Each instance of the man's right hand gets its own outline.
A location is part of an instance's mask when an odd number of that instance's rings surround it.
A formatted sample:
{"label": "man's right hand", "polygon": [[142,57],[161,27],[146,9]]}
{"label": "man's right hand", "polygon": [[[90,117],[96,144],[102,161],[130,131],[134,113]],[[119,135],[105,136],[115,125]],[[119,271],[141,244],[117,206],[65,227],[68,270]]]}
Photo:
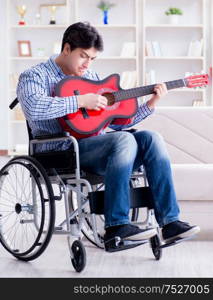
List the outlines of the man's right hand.
{"label": "man's right hand", "polygon": [[79,95],[77,96],[78,106],[79,108],[83,107],[87,109],[94,110],[100,111],[98,110],[103,109],[107,106],[107,98],[103,96],[97,94],[91,93],[83,95]]}

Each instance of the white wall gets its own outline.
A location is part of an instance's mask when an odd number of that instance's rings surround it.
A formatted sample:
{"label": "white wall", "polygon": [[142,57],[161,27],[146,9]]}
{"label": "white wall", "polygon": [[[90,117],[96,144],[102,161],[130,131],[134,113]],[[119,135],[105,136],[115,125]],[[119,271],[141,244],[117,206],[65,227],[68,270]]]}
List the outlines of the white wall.
{"label": "white wall", "polygon": [[0,0],[0,42],[1,40],[0,47],[1,51],[0,58],[0,149],[7,149],[7,145],[8,129],[7,123],[8,109],[7,86],[7,56],[6,49],[7,37],[5,33],[7,32],[6,29],[6,0]]}

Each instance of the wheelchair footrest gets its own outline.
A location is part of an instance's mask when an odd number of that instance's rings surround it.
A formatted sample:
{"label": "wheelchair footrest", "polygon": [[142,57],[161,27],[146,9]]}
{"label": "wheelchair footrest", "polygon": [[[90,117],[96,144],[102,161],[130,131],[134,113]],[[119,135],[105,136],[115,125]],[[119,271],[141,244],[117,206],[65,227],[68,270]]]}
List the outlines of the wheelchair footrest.
{"label": "wheelchair footrest", "polygon": [[191,239],[193,236],[189,236],[191,237],[181,238],[176,238],[170,241],[166,242],[160,246],[160,248],[164,248],[168,247],[173,246],[181,242]]}
{"label": "wheelchair footrest", "polygon": [[136,240],[130,240],[122,239],[118,236],[105,242],[105,250],[108,252],[113,252],[125,250],[139,246],[148,242],[148,240],[140,240],[134,241]]}

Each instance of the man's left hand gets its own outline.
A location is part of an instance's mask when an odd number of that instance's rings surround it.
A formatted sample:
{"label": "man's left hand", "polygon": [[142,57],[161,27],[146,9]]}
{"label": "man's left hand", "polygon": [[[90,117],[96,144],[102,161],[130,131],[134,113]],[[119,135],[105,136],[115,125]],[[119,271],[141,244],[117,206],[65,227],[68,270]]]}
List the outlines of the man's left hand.
{"label": "man's left hand", "polygon": [[147,103],[148,107],[151,109],[155,108],[155,106],[160,99],[161,98],[165,96],[168,92],[167,88],[165,83],[160,83],[155,86],[154,91],[155,93]]}

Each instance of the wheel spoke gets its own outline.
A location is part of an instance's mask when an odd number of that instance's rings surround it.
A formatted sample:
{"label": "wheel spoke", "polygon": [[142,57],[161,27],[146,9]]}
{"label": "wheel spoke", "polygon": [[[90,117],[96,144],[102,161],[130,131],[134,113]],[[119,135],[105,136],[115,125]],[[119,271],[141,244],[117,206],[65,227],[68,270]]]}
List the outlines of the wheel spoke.
{"label": "wheel spoke", "polygon": [[[48,177],[45,172],[35,159],[24,156],[19,158],[15,158],[8,162],[5,167],[2,168],[0,174],[0,241],[6,249],[16,257],[25,260],[30,260],[35,258],[41,254],[47,246],[53,231],[55,219],[55,210],[52,187]],[[44,202],[44,198],[50,199],[52,201]]]}

